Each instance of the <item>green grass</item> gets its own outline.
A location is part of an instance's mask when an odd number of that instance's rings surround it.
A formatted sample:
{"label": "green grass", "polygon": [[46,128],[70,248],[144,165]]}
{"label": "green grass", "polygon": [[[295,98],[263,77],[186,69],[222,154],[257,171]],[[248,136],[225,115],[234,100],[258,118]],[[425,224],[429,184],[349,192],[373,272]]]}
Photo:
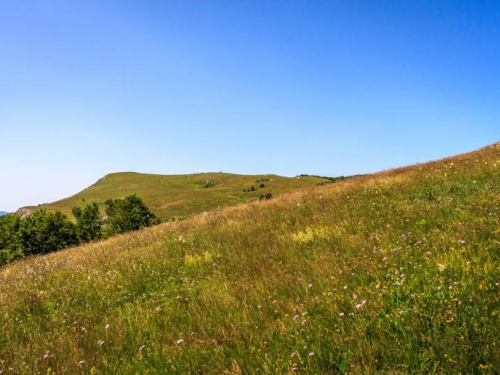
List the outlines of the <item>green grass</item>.
{"label": "green grass", "polygon": [[496,373],[500,367],[500,144],[471,153],[432,163],[394,170],[284,195],[271,201],[257,202],[204,214],[93,244],[15,263],[0,271],[0,369],[14,373],[158,374],[162,373],[245,374],[289,374],[295,367],[299,373]]}
{"label": "green grass", "polygon": [[[222,173],[205,173],[182,175],[160,175],[125,172],[109,174],[93,185],[77,194],[65,199],[35,207],[26,207],[31,210],[41,208],[51,211],[59,210],[71,217],[72,206],[82,206],[88,203],[97,202],[101,207],[108,198],[122,198],[128,195],[136,194],[143,199],[153,212],[162,219],[169,219],[189,216],[193,214],[242,203],[258,200],[261,194],[271,193],[275,195],[313,186],[329,181],[325,178],[308,176],[291,178],[274,175],[241,175]],[[252,186],[256,187],[254,192],[242,192]],[[260,180],[264,180],[265,187],[260,188]]]}

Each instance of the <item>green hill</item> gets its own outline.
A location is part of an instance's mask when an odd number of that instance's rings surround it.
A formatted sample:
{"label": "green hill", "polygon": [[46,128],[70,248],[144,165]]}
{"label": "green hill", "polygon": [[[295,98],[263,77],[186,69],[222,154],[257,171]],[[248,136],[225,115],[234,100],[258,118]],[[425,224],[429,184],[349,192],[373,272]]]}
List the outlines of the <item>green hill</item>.
{"label": "green hill", "polygon": [[498,373],[500,360],[500,144],[478,151],[426,164],[389,171],[283,195],[275,199],[228,208],[124,235],[102,242],[18,262],[0,270],[0,370],[17,374],[50,373],[156,374],[171,373],[227,374],[348,373]]}
{"label": "green hill", "polygon": [[[51,211],[59,210],[66,214],[71,215],[72,206],[81,206],[87,203],[95,202],[101,205],[109,198],[122,198],[131,194],[136,194],[141,197],[154,213],[162,219],[169,219],[179,217],[186,217],[193,214],[256,200],[263,194],[271,193],[273,196],[299,189],[315,186],[329,180],[321,177],[305,176],[291,178],[274,175],[242,175],[223,173],[205,173],[181,175],[160,175],[126,172],[109,174],[90,187],[73,196],[55,202],[34,207],[25,207],[30,211],[41,208]],[[250,190],[253,186],[255,191],[242,191]],[[260,187],[262,183],[266,187]]]}

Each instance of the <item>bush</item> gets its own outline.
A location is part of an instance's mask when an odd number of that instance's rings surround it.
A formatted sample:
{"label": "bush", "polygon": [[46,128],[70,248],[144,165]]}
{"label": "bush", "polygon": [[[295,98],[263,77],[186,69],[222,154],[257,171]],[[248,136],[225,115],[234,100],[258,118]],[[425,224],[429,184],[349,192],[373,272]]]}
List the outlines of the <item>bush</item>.
{"label": "bush", "polygon": [[23,253],[20,247],[18,236],[18,232],[20,223],[20,219],[18,215],[14,214],[8,214],[0,217],[0,266],[8,263],[14,260],[23,256]]}
{"label": "bush", "polygon": [[120,234],[150,226],[159,223],[159,219],[152,213],[142,200],[134,194],[121,199],[109,199],[105,202],[107,218],[106,221],[106,233],[108,236],[116,234]]}
{"label": "bush", "polygon": [[102,234],[103,220],[99,213],[99,206],[95,203],[86,205],[83,209],[78,207],[73,207],[72,212],[77,221],[76,226],[76,231],[78,238],[81,243],[85,243],[102,239]]}
{"label": "bush", "polygon": [[45,254],[80,244],[76,232],[76,226],[68,220],[66,216],[60,212],[48,213],[44,210],[39,210],[34,213],[20,220],[19,231],[18,229],[19,244],[25,256],[26,255]]}

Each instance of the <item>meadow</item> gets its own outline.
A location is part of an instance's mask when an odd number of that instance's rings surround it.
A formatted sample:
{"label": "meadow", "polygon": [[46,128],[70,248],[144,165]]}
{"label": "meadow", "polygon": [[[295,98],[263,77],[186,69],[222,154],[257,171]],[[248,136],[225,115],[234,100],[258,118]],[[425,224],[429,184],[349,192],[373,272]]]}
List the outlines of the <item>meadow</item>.
{"label": "meadow", "polygon": [[285,177],[274,175],[241,175],[225,173],[204,173],[180,175],[166,175],[146,174],[131,172],[121,172],[106,175],[93,185],[70,197],[55,202],[25,208],[31,211],[42,208],[50,212],[60,211],[72,218],[71,211],[74,206],[82,207],[89,203],[97,203],[101,208],[107,199],[119,199],[129,195],[136,194],[142,198],[155,215],[164,220],[184,218],[194,214],[257,200],[263,195],[270,193],[276,195],[329,182],[326,178],[311,176]]}
{"label": "meadow", "polygon": [[0,270],[0,372],[22,374],[172,374],[405,373],[498,373],[500,359],[500,143],[477,151],[430,163],[401,168],[282,195],[271,200],[250,203],[196,215],[179,222],[163,224],[96,243],[17,262]]}

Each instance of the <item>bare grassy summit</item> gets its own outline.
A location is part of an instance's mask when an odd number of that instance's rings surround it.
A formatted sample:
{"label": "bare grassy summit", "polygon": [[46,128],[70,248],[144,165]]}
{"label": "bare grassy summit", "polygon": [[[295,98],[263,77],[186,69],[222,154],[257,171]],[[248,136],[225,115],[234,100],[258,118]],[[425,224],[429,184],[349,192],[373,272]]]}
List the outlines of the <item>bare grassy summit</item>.
{"label": "bare grassy summit", "polygon": [[500,367],[500,145],[494,145],[478,151],[422,165],[398,169],[284,195],[269,201],[252,203],[192,217],[177,223],[168,223],[101,242],[15,263],[0,270],[0,371],[20,374],[49,373],[158,374],[163,373],[243,374],[332,373],[496,373]]}
{"label": "bare grassy summit", "polygon": [[52,203],[24,208],[31,211],[41,208],[51,211],[61,211],[69,216],[73,207],[95,202],[101,206],[108,199],[122,198],[135,193],[142,198],[155,215],[163,219],[169,219],[189,216],[198,213],[224,207],[257,200],[263,195],[270,193],[274,196],[283,193],[314,186],[329,181],[325,178],[308,176],[296,177],[285,177],[274,175],[241,175],[225,173],[205,173],[178,175],[161,175],[130,172],[121,172],[107,175],[88,188],[70,197]]}

